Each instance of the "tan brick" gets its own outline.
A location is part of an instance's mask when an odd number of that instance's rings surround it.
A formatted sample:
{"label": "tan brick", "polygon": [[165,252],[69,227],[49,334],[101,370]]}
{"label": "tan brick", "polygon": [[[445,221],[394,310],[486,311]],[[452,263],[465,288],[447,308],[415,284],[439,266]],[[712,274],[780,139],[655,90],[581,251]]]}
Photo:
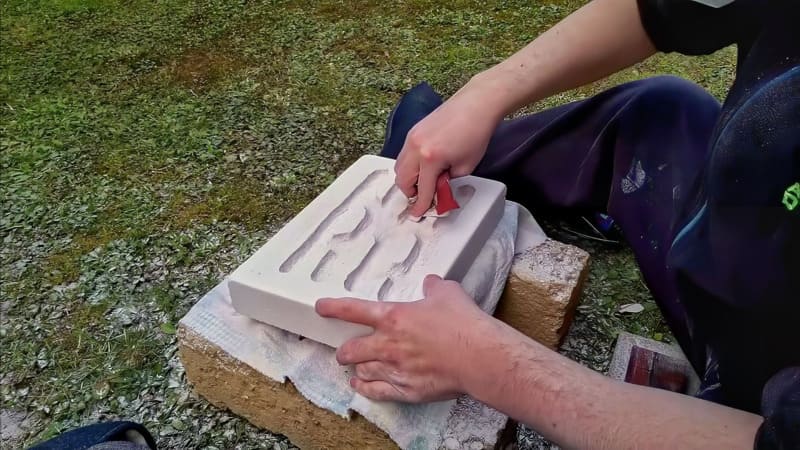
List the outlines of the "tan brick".
{"label": "tan brick", "polygon": [[242,362],[230,356],[200,335],[181,325],[178,331],[179,352],[188,379],[195,391],[217,407],[229,410],[245,418],[257,426],[286,436],[297,446],[304,449],[334,449],[397,448],[393,441],[380,429],[357,414],[349,420],[314,405],[302,396],[288,380],[284,383],[274,381]]}
{"label": "tan brick", "polygon": [[[349,420],[313,404],[302,396],[288,379],[285,383],[276,382],[237,359],[233,358],[201,335],[182,325],[178,329],[179,354],[185,368],[186,376],[196,392],[217,407],[229,410],[243,417],[257,426],[287,436],[293,444],[303,449],[397,449],[398,447],[387,434],[355,412]],[[494,449],[505,448],[516,439],[516,423],[508,419],[504,427],[496,430],[499,436]],[[454,429],[442,431],[444,436],[467,432],[452,418],[448,424]]]}
{"label": "tan brick", "polygon": [[572,321],[588,272],[589,254],[579,248],[550,239],[515,256],[505,290],[496,310],[495,316],[531,338],[553,349],[560,345]]}

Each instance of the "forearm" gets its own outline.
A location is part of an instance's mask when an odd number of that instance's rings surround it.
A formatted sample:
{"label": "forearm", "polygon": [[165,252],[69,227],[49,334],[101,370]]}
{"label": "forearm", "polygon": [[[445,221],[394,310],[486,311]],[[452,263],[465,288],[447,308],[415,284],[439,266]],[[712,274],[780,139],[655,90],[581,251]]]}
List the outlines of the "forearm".
{"label": "forearm", "polygon": [[544,33],[528,45],[501,63],[474,77],[463,89],[484,96],[488,106],[493,108],[501,116],[512,112],[523,106],[557,93],[581,86],[609,75],[645,59],[656,52],[641,23],[636,0],[594,0],[578,10]]}
{"label": "forearm", "polygon": [[597,449],[655,448],[673,449],[752,448],[756,431],[762,420],[759,416],[687,396],[615,381],[588,369],[528,339],[505,325],[495,324],[498,338],[482,350],[484,356],[476,355],[484,368],[465,382],[468,394],[530,426],[564,448]]}

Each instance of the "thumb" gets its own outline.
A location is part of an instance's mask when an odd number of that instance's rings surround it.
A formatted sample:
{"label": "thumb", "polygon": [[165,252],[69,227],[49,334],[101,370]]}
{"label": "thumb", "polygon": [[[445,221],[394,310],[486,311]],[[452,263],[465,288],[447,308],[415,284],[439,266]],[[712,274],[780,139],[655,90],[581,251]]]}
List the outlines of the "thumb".
{"label": "thumb", "polygon": [[475,169],[474,165],[466,163],[462,163],[460,164],[456,164],[451,166],[449,172],[452,179],[463,177],[470,175]]}
{"label": "thumb", "polygon": [[437,275],[433,274],[429,274],[424,278],[423,283],[423,294],[425,298],[432,294],[436,287],[440,285],[444,280]]}

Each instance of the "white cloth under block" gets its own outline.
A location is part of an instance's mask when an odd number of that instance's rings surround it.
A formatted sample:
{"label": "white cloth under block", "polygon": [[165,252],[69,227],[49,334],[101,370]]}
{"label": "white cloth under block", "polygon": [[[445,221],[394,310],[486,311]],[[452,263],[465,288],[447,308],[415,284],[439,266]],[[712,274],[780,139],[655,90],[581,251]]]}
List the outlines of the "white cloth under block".
{"label": "white cloth under block", "polygon": [[354,297],[373,300],[412,301],[422,297],[422,280],[426,274],[435,274],[448,279],[461,280],[504,214],[506,186],[496,181],[472,176],[453,179],[450,184],[460,207],[444,217],[428,217],[417,223],[408,219],[408,200],[395,184],[394,160],[367,154],[359,159],[230,275],[229,286],[233,307],[243,315],[335,347],[349,339],[370,332],[367,326],[321,317],[314,312],[315,302],[322,297]]}
{"label": "white cloth under block", "polygon": [[[245,317],[232,308],[227,278],[200,300],[179,323],[187,327],[221,348],[232,357],[247,364],[273,380],[280,382],[290,379],[302,395],[316,405],[347,418],[354,410],[384,431],[403,449],[470,448],[475,441],[491,446],[496,442],[496,433],[506,421],[505,416],[470,398],[419,405],[371,401],[354,393],[349,384],[350,368],[339,366],[335,359],[334,348]],[[523,242],[529,246],[544,241],[544,234],[527,211],[513,202],[506,202],[503,216],[462,280],[462,285],[487,313],[493,313],[505,285],[515,250],[515,243]],[[525,230],[525,237],[518,236],[518,230]]]}

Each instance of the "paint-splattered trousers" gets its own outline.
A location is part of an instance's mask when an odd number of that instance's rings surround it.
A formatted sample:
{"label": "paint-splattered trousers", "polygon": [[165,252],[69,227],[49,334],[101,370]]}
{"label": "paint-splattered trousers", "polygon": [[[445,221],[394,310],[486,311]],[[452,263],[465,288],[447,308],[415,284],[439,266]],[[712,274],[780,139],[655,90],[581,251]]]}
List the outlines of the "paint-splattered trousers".
{"label": "paint-splattered trousers", "polygon": [[[768,323],[756,323],[749,329],[725,330],[715,342],[702,336],[697,327],[712,327],[716,316],[720,323],[739,323],[748,308],[702,293],[693,286],[720,282],[705,275],[715,269],[690,269],[677,277],[669,257],[677,238],[686,233],[704,200],[697,190],[707,173],[712,146],[722,109],[719,101],[698,86],[676,77],[657,77],[620,85],[587,99],[502,122],[491,139],[487,152],[473,174],[505,182],[509,197],[536,212],[553,209],[583,214],[607,213],[614,219],[632,250],[645,280],[667,323],[703,382],[697,396],[766,415],[788,396],[800,403],[800,352],[790,346],[797,332],[781,325],[782,315],[764,316],[776,324],[771,330]],[[408,92],[390,114],[382,156],[395,158],[401,150],[408,130],[442,103],[441,98],[424,82]],[[767,345],[763,367],[747,357],[731,366],[729,392],[741,393],[742,398],[731,398],[719,388],[718,362],[714,348],[722,348],[734,358],[742,341]],[[754,283],[764,274],[786,272],[779,258],[766,258],[753,263]],[[707,254],[697,260],[708,259],[722,271],[730,261]],[[690,245],[705,246],[702,236]],[[751,362],[751,368],[734,373]],[[797,306],[789,305],[787,311],[796,311]],[[781,287],[785,299],[790,294]]]}

